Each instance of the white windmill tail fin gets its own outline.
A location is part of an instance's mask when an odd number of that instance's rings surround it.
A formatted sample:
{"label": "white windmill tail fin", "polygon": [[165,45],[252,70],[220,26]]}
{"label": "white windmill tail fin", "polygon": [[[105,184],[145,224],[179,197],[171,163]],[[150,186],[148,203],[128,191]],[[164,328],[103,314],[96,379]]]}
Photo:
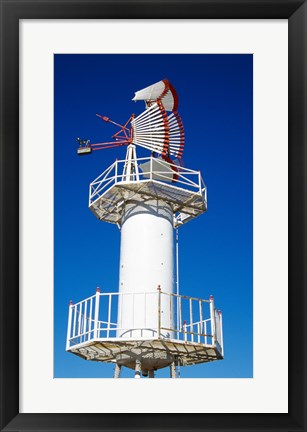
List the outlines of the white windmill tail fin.
{"label": "white windmill tail fin", "polygon": [[134,98],[132,99],[133,101],[142,100],[151,101],[155,101],[159,98],[160,98],[163,93],[165,89],[165,85],[164,81],[160,81],[156,83],[136,92]]}
{"label": "white windmill tail fin", "polygon": [[140,100],[144,100],[147,106],[151,106],[151,104],[159,100],[163,103],[164,109],[167,111],[177,111],[178,107],[178,97],[176,91],[173,87],[168,80],[164,79],[164,80],[158,82],[154,84],[136,92],[134,98],[131,100],[135,101]]}

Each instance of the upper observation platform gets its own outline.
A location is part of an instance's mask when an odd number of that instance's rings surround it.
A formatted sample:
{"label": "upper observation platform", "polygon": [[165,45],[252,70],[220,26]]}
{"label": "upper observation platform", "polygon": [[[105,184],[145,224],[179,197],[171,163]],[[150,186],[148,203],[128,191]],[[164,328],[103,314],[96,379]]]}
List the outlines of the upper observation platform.
{"label": "upper observation platform", "polygon": [[143,201],[155,199],[164,201],[171,205],[174,215],[174,227],[177,227],[207,211],[207,191],[200,172],[170,163],[161,158],[150,157],[144,158],[136,158],[133,153],[124,160],[117,160],[90,184],[89,207],[98,219],[108,222],[120,224],[125,203],[130,200]]}

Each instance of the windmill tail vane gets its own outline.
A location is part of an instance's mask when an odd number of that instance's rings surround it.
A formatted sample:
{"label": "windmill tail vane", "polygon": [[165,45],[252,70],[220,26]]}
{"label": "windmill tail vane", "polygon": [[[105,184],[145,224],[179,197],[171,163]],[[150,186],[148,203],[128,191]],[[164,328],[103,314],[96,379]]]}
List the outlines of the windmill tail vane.
{"label": "windmill tail vane", "polygon": [[90,154],[94,150],[100,150],[133,144],[151,151],[153,155],[159,155],[165,160],[169,162],[173,162],[172,157],[181,160],[183,152],[185,137],[183,124],[180,116],[178,112],[178,96],[174,88],[167,79],[165,79],[136,92],[133,101],[143,100],[145,103],[145,110],[137,116],[131,115],[124,125],[119,124],[108,117],[96,114],[104,122],[111,123],[120,129],[112,136],[113,141],[95,143],[91,144],[89,140],[84,140],[77,138],[79,145],[77,152],[80,155]]}

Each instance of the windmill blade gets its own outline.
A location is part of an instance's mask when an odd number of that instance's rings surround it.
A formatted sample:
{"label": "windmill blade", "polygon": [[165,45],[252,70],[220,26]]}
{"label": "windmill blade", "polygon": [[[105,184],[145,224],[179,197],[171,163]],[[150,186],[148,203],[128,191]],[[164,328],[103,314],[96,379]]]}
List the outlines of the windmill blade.
{"label": "windmill blade", "polygon": [[167,155],[169,140],[169,135],[167,118],[167,114],[166,114],[162,104],[158,102],[153,104],[149,108],[134,119],[131,122],[133,133],[132,142],[137,145],[145,148],[149,150],[163,155]]}
{"label": "windmill blade", "polygon": [[168,117],[161,101],[158,100],[137,117],[131,121],[133,132],[133,137],[132,142],[137,145],[160,154],[163,156],[170,155],[174,156],[180,159],[182,155],[184,146],[184,131],[181,119],[177,112],[172,112]]}
{"label": "windmill blade", "polygon": [[[147,109],[132,121],[133,135],[133,142],[150,150],[157,152],[163,156],[170,155],[174,156],[180,159],[182,156],[185,136],[182,121],[177,111],[178,105],[178,97],[174,87],[165,79],[136,92],[133,101],[144,100]],[[169,115],[166,114],[170,111]]]}
{"label": "windmill blade", "polygon": [[136,92],[134,98],[131,100],[135,101],[140,100],[144,100],[147,106],[152,106],[150,105],[160,99],[166,111],[177,111],[178,107],[178,97],[176,92],[174,88],[167,79],[158,82],[154,84]]}
{"label": "windmill blade", "polygon": [[183,125],[180,115],[176,112],[172,112],[168,117],[169,133],[169,154],[170,154],[180,159],[182,156],[184,147],[185,137]]}

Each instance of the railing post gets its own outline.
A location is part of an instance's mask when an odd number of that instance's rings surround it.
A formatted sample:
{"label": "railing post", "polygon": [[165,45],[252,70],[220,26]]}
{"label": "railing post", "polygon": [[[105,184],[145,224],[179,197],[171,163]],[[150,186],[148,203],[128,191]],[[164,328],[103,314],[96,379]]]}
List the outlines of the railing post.
{"label": "railing post", "polygon": [[178,339],[180,339],[180,334],[182,331],[182,300],[181,296],[178,296],[179,306],[178,311],[179,309],[179,328]]}
{"label": "railing post", "polygon": [[89,197],[88,206],[90,206],[92,197],[92,186],[90,183],[89,188]]}
{"label": "railing post", "polygon": [[158,291],[158,337],[160,340],[161,332],[161,288],[159,284],[157,289]]}
{"label": "railing post", "polygon": [[86,299],[84,307],[84,313],[83,330],[83,341],[85,341],[87,328],[87,305],[88,301]]}
{"label": "railing post", "polygon": [[185,319],[184,321],[183,328],[184,336],[184,340],[186,343],[187,339],[187,325]]}
{"label": "railing post", "polygon": [[92,311],[93,303],[93,299],[91,296],[90,301],[90,305],[89,318],[89,322],[88,331],[89,329],[88,335],[88,339],[89,341],[92,337]]}
{"label": "railing post", "polygon": [[199,329],[199,337],[198,341],[200,342],[201,340],[201,338],[200,334],[204,333],[203,329],[202,331],[203,323],[203,317],[202,306],[202,302],[203,301],[199,300],[199,318],[200,324]]}
{"label": "railing post", "polygon": [[220,341],[222,353],[222,354],[224,358],[224,354],[223,337],[223,333],[222,318],[222,314],[221,310],[218,311],[220,323]]}
{"label": "railing post", "polygon": [[67,331],[66,349],[67,350],[69,349],[70,345],[71,326],[72,318],[72,309],[73,305],[72,301],[70,301],[69,306],[68,324]]}
{"label": "railing post", "polygon": [[108,317],[107,334],[107,338],[109,338],[110,330],[111,314],[112,295],[113,294],[109,294],[108,299],[109,299],[108,310]]}
{"label": "railing post", "polygon": [[118,168],[118,160],[116,157],[115,166],[115,183],[117,183]]}
{"label": "railing post", "polygon": [[94,324],[94,338],[98,338],[98,327],[99,309],[100,293],[100,289],[98,286],[96,289],[95,307]]}
{"label": "railing post", "polygon": [[150,157],[150,180],[152,180],[152,159],[154,158]]}
{"label": "railing post", "polygon": [[194,334],[193,317],[193,311],[192,300],[190,297],[189,302],[190,319],[190,332],[192,333],[191,336],[191,341],[194,342]]}
{"label": "railing post", "polygon": [[214,298],[211,294],[210,297],[210,313],[211,325],[212,341],[212,345],[215,346],[216,335],[215,322],[214,302]]}

